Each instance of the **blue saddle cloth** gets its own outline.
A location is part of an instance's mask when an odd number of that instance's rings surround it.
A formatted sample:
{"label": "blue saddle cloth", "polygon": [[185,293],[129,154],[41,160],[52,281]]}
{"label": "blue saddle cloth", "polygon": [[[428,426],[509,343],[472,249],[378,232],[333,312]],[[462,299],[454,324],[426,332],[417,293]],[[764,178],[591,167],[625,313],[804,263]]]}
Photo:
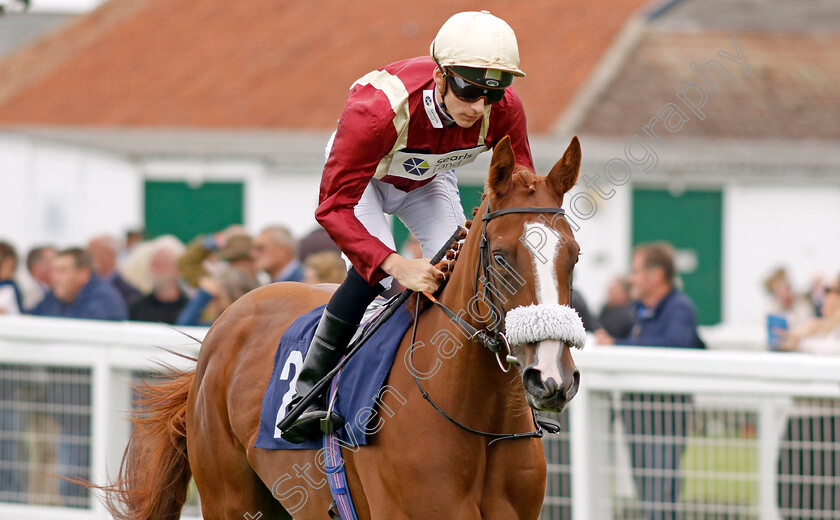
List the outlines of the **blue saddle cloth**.
{"label": "blue saddle cloth", "polygon": [[[375,406],[377,397],[389,373],[401,340],[412,322],[412,315],[403,305],[376,332],[347,364],[338,376],[337,393],[335,409],[348,422],[338,432],[339,439],[345,443],[362,446],[367,444],[367,436],[363,429],[366,425],[363,421],[371,415],[362,409]],[[276,352],[273,371],[263,399],[260,418],[260,428],[255,444],[255,448],[276,449],[322,449],[322,439],[318,437],[299,444],[288,443],[282,439],[276,425],[286,414],[289,403],[295,394],[294,384],[324,309],[323,305],[298,318],[283,334]]]}

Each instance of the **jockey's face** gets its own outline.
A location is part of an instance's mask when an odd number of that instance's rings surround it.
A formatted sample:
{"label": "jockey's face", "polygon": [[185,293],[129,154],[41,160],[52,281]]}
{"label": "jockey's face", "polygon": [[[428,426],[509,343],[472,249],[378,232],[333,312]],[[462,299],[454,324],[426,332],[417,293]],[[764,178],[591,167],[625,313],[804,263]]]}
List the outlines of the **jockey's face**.
{"label": "jockey's face", "polygon": [[471,102],[464,101],[460,99],[453,94],[452,89],[447,88],[445,97],[441,100],[441,94],[444,90],[445,81],[439,68],[436,68],[433,73],[434,79],[437,86],[436,93],[439,102],[443,101],[449,114],[458,126],[465,128],[469,128],[482,119],[487,103],[485,98],[480,98]]}

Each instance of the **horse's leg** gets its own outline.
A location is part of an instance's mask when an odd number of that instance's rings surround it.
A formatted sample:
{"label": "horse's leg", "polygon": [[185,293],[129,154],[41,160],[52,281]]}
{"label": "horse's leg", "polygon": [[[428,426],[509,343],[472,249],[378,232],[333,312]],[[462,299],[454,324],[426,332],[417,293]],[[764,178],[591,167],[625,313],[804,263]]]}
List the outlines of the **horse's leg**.
{"label": "horse's leg", "polygon": [[[465,474],[473,473],[472,463],[454,453],[441,454],[436,448],[434,439],[422,439],[414,445],[408,446],[403,443],[384,442],[379,437],[375,445],[365,447],[346,460],[350,489],[355,503],[358,489],[363,486],[366,512],[371,520],[481,520],[479,487],[465,478]],[[395,454],[394,446],[403,446],[396,449],[399,453]]]}
{"label": "horse's leg", "polygon": [[219,417],[214,414],[210,417],[201,416],[200,427],[189,432],[188,441],[188,451],[194,478],[199,492],[203,518],[207,520],[290,519],[292,518],[274,498],[271,492],[249,466],[243,447],[223,428]]}
{"label": "horse's leg", "polygon": [[[249,464],[269,489],[273,498],[298,520],[324,520],[328,518],[328,512],[332,497],[323,470],[323,454],[319,457],[318,452],[311,450],[270,450],[251,448],[248,453]],[[367,516],[360,514],[358,519],[365,520]],[[353,501],[358,498],[354,494]]]}
{"label": "horse's leg", "polygon": [[540,439],[520,439],[503,441],[488,449],[486,474],[492,478],[485,478],[481,507],[483,520],[505,520],[509,519],[530,520],[538,520],[545,494],[546,464]]}

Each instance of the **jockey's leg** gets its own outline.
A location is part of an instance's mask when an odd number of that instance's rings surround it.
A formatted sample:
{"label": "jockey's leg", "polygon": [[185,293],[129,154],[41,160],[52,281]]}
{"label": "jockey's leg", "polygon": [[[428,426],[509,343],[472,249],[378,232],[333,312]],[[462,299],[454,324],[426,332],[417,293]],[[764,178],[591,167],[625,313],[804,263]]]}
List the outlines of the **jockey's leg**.
{"label": "jockey's leg", "polygon": [[[333,368],[345,350],[357,328],[367,307],[379,293],[390,286],[390,277],[372,286],[353,268],[349,269],[347,277],[334,294],[326,308],[304,361],[296,386],[296,396],[290,404],[290,410],[308,393],[311,388]],[[393,193],[388,184],[373,179],[354,208],[355,216],[371,234],[391,249],[395,249],[393,237],[385,214],[392,203],[388,198],[405,196],[401,193]],[[320,435],[320,421],[327,417],[325,399],[316,399],[292,426],[281,432],[282,438],[288,442],[301,443],[305,440]],[[345,421],[334,412],[330,417],[336,430]]]}
{"label": "jockey's leg", "polygon": [[[354,335],[367,307],[384,288],[378,284],[372,286],[352,267],[346,278],[333,295],[322,316],[303,363],[296,385],[296,397],[291,401],[289,409],[294,408],[330,370],[334,368]],[[320,422],[327,418],[326,393],[312,402],[295,423],[281,433],[282,439],[294,443],[300,443],[321,434]],[[344,419],[334,411],[328,417],[335,430],[344,425]]]}

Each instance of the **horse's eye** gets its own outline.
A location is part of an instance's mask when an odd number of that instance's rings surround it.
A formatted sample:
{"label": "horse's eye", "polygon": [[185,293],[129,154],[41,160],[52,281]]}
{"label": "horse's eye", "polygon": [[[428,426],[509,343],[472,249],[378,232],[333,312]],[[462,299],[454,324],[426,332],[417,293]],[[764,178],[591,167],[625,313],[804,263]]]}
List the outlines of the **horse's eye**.
{"label": "horse's eye", "polygon": [[494,261],[498,264],[503,264],[505,263],[505,259],[503,254],[497,252],[493,254]]}

